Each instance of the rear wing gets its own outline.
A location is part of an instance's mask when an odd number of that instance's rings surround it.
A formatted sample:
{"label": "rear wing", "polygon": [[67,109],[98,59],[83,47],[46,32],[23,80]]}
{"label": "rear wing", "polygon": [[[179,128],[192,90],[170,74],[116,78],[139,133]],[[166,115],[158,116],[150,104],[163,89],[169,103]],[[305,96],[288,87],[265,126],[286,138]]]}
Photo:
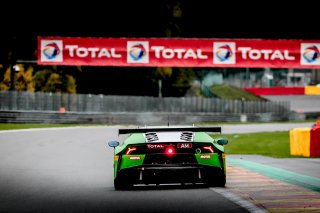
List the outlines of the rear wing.
{"label": "rear wing", "polygon": [[132,129],[119,129],[118,135],[119,134],[127,134],[138,133],[157,132],[206,132],[217,133],[221,133],[221,127],[164,127],[162,128],[144,128],[138,129],[140,128]]}

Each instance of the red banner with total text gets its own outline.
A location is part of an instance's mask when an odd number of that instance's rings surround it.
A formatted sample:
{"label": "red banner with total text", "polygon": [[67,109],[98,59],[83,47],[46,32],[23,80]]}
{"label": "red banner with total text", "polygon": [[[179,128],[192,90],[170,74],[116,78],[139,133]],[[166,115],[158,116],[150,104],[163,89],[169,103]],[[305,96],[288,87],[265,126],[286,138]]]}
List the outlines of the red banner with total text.
{"label": "red banner with total text", "polygon": [[38,37],[38,65],[73,65],[96,66],[138,66],[161,67],[235,67],[258,68],[320,68],[320,41],[310,40],[271,40],[249,39],[198,39],[176,38],[88,38],[56,37]]}

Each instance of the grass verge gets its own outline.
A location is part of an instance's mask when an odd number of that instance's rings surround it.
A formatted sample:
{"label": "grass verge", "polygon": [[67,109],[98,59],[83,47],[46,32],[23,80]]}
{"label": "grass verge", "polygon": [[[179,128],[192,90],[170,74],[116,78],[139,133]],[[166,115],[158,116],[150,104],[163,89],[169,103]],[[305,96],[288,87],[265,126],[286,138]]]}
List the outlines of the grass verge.
{"label": "grass verge", "polygon": [[[65,127],[82,126],[89,126],[94,124],[91,124],[56,124],[16,124],[0,123],[0,130],[11,130],[22,129],[39,128],[46,128],[61,127]],[[98,125],[97,123],[96,125]]]}
{"label": "grass verge", "polygon": [[227,84],[223,84],[221,85],[214,85],[210,87],[211,92],[216,96],[222,99],[235,100],[241,100],[243,99],[247,101],[267,101],[265,98],[261,97],[240,88]]}
{"label": "grass verge", "polygon": [[264,132],[260,133],[238,134],[223,134],[218,137],[228,138],[229,142],[225,147],[226,154],[252,154],[263,155],[273,157],[282,158],[293,157],[290,154],[290,137],[288,131],[280,131],[278,132]]}

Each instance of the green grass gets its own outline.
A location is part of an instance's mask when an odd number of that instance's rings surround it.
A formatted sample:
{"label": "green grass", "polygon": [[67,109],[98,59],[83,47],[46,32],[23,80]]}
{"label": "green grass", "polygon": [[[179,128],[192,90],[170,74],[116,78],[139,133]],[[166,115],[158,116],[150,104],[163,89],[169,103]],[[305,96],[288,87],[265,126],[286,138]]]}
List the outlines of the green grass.
{"label": "green grass", "polygon": [[[221,125],[236,124],[262,124],[269,123],[267,124],[273,123],[278,124],[295,123],[307,123],[312,122],[310,123],[315,123],[320,119],[308,119],[306,120],[296,120],[284,121],[280,121],[262,122],[239,122],[241,121],[235,122],[227,122],[229,121],[223,122],[214,122],[216,121],[208,122],[197,123],[194,125],[204,126],[208,126],[212,125],[217,126]],[[183,123],[180,124],[183,125]]]}
{"label": "green grass", "polygon": [[16,124],[0,123],[0,130],[11,130],[22,129],[39,128],[44,128],[61,127],[65,127],[82,126],[88,126],[91,124],[81,124],[83,125],[77,124]]}
{"label": "green grass", "polygon": [[243,134],[223,134],[218,137],[228,138],[229,142],[225,147],[226,154],[252,154],[263,155],[273,157],[282,158],[293,157],[290,154],[290,139],[288,131],[281,131],[277,132],[270,132]]}
{"label": "green grass", "polygon": [[243,97],[246,101],[265,101],[267,100],[262,97],[258,96],[240,88],[231,85],[225,84],[221,84],[223,85],[214,85],[210,87],[210,91],[216,96],[219,98],[223,99],[234,100],[242,100]]}

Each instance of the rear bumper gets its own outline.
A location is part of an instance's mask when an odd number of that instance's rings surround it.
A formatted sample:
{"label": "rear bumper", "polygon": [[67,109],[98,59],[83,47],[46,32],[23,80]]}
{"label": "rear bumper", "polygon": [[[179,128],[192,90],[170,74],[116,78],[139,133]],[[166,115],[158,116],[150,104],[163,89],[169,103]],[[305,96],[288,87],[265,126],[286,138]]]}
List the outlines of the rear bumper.
{"label": "rear bumper", "polygon": [[150,184],[173,183],[206,183],[222,176],[224,176],[224,172],[222,168],[210,166],[196,165],[187,165],[189,166],[181,165],[144,165],[120,170],[117,177],[133,184]]}

